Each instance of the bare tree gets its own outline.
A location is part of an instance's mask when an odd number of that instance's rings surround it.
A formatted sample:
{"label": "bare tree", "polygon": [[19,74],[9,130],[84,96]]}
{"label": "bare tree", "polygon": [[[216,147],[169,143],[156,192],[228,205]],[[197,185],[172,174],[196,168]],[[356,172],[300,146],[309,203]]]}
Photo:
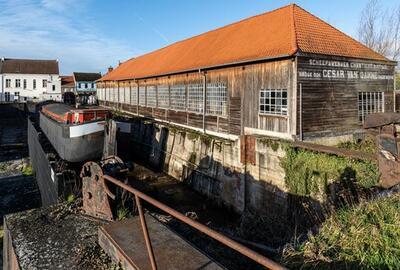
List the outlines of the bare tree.
{"label": "bare tree", "polygon": [[359,41],[381,54],[393,60],[399,60],[400,54],[400,4],[397,8],[391,9],[383,9],[380,0],[370,0],[362,11],[358,29],[358,35]]}

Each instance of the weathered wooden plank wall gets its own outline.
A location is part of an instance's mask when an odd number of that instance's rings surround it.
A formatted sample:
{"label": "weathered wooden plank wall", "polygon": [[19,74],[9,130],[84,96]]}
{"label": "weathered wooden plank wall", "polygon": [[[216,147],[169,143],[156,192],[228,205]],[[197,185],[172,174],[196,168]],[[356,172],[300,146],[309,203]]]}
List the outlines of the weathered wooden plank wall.
{"label": "weathered wooden plank wall", "polygon": [[[248,65],[232,67],[207,71],[205,74],[201,73],[192,73],[154,78],[144,80],[120,82],[99,82],[96,86],[100,89],[106,89],[105,98],[106,101],[101,101],[101,104],[114,107],[119,109],[149,117],[198,128],[203,128],[203,113],[198,113],[169,109],[153,108],[142,106],[138,106],[132,100],[126,92],[138,88],[138,86],[182,85],[186,85],[185,94],[187,96],[188,84],[199,84],[203,85],[205,76],[207,83],[221,82],[227,84],[227,102],[226,115],[207,115],[204,117],[206,130],[227,134],[240,135],[244,133],[244,128],[247,127],[285,133],[288,132],[288,116],[259,115],[259,93],[260,89],[287,89],[290,94],[293,87],[293,69],[292,60],[281,60]],[[119,91],[115,96],[112,91]]]}
{"label": "weathered wooden plank wall", "polygon": [[[300,117],[302,122],[302,130],[305,137],[310,136],[320,136],[324,134],[336,134],[361,128],[362,124],[358,118],[358,92],[384,92],[384,100],[385,112],[393,111],[393,78],[394,66],[385,62],[377,62],[363,60],[351,59],[341,57],[315,56],[310,55],[306,56],[298,57],[298,91],[297,132],[300,133]],[[302,96],[300,99],[300,89],[301,88]],[[367,64],[373,64],[373,66],[367,66]],[[318,62],[309,62],[314,60]]]}

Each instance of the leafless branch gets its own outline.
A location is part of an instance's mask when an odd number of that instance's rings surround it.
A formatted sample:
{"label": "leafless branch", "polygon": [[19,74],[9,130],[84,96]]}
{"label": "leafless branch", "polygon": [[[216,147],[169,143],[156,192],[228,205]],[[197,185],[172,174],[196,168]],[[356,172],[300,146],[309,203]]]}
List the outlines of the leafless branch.
{"label": "leafless branch", "polygon": [[393,60],[399,60],[400,54],[400,5],[394,9],[383,9],[380,0],[370,0],[362,11],[358,29],[358,37],[361,42],[381,54]]}

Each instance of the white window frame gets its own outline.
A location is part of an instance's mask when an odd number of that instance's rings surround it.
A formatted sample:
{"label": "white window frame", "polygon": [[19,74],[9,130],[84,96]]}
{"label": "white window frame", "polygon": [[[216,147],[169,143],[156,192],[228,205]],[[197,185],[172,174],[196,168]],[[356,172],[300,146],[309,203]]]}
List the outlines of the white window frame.
{"label": "white window frame", "polygon": [[124,103],[126,104],[130,104],[130,88],[129,84],[125,84],[124,91]]}
{"label": "white window frame", "polygon": [[146,90],[146,106],[149,107],[153,108],[157,108],[157,89],[155,85],[147,85]]}
{"label": "white window frame", "polygon": [[165,109],[169,109],[170,105],[170,99],[169,90],[169,86],[165,84],[166,85],[159,85],[157,88],[157,94],[158,108]]}
{"label": "white window frame", "polygon": [[15,88],[21,88],[21,79],[16,79],[15,82]]}
{"label": "white window frame", "polygon": [[170,85],[170,109],[177,111],[186,111],[186,89],[185,84],[178,84],[174,85]]}
{"label": "white window frame", "polygon": [[145,107],[146,105],[146,88],[143,84],[141,87],[140,85],[138,89],[139,93],[139,97],[138,104],[141,106]]}
{"label": "white window frame", "polygon": [[113,101],[116,103],[118,103],[118,97],[119,99],[118,93],[119,95],[118,90],[118,86],[114,86],[113,89]]}
{"label": "white window frame", "polygon": [[4,87],[8,88],[11,88],[11,79],[6,79],[6,86]]}
{"label": "white window frame", "polygon": [[100,88],[99,87],[96,91],[97,99],[98,101],[102,101],[102,89]]}
{"label": "white window frame", "polygon": [[119,94],[119,103],[125,103],[125,89],[124,84],[120,85],[119,86],[118,90]]}
{"label": "white window frame", "polygon": [[199,83],[195,84],[189,84],[188,87],[188,91],[187,108],[189,112],[198,113],[203,113],[204,100],[203,99],[203,84]]}
{"label": "white window frame", "polygon": [[358,92],[358,119],[360,123],[364,123],[366,115],[370,114],[375,113],[385,112],[385,96],[383,91],[360,91],[362,92]]}
{"label": "white window frame", "polygon": [[228,93],[226,83],[220,82],[216,82],[212,83],[208,83],[207,85],[206,96],[206,114],[208,115],[225,116],[227,115],[227,97]]}
{"label": "white window frame", "polygon": [[130,103],[132,105],[138,105],[138,89],[137,85],[133,85],[132,87],[131,85],[131,89],[130,98],[131,96]]}
{"label": "white window frame", "polygon": [[287,89],[261,89],[259,93],[259,115],[282,116],[288,116],[288,93]]}

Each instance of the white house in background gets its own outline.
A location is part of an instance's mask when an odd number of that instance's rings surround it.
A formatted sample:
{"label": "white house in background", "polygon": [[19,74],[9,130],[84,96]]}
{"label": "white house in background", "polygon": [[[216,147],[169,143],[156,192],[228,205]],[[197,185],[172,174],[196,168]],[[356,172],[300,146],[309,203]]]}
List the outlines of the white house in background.
{"label": "white house in background", "polygon": [[92,96],[96,96],[96,80],[100,79],[102,77],[101,73],[90,73],[78,72],[74,72],[73,75],[74,80],[75,84],[75,95],[79,98],[80,102],[85,103],[87,103],[90,97]]}
{"label": "white house in background", "polygon": [[48,99],[61,100],[61,80],[59,74],[59,66],[57,60],[42,60],[20,59],[14,59],[2,58],[0,61],[0,101],[5,102],[34,100],[38,101]]}

